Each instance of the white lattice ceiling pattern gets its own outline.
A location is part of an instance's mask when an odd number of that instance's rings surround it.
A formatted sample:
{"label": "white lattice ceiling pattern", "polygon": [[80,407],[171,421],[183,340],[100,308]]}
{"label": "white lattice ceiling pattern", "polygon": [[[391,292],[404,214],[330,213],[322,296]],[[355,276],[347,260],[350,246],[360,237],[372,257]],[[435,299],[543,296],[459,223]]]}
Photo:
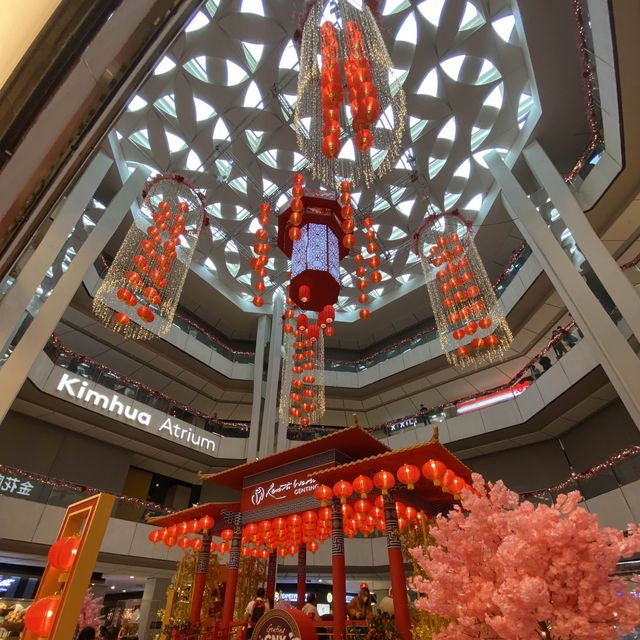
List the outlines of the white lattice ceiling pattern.
{"label": "white lattice ceiling pattern", "polygon": [[[211,225],[203,230],[194,262],[196,271],[243,309],[252,310],[250,251],[258,225],[254,215],[264,197],[279,207],[287,201],[294,171],[304,170],[305,160],[298,151],[293,123],[298,61],[292,38],[296,23],[290,0],[210,0],[205,2],[132,100],[115,126],[123,157],[131,170],[141,163],[159,171],[174,171],[190,177],[198,188],[206,190]],[[506,154],[521,139],[527,118],[537,112],[525,56],[509,0],[387,0],[382,3],[381,28],[390,51],[396,80],[402,82],[407,98],[408,119],[402,154],[395,168],[379,182],[354,194],[359,214],[374,216],[381,250],[383,280],[372,293],[373,310],[423,282],[417,257],[410,252],[410,237],[423,218],[430,201],[438,209],[459,208],[479,224],[486,214],[483,199],[493,182],[483,158],[491,149]],[[343,288],[339,303],[345,318],[357,316],[351,305],[359,293],[349,274],[354,272],[352,258],[346,259],[342,273]],[[265,297],[287,280],[288,262],[277,249],[271,251]],[[349,143],[340,152],[347,160],[355,152]],[[275,244],[275,226],[270,231]]]}

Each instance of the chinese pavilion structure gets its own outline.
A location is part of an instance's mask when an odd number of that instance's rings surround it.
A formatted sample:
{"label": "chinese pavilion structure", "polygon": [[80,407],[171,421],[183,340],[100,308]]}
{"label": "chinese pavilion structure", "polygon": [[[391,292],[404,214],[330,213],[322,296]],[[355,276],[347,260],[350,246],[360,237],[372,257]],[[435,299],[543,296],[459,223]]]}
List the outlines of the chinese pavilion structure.
{"label": "chinese pavilion structure", "polygon": [[[333,639],[343,640],[347,620],[345,556],[345,497],[340,489],[348,485],[362,496],[367,496],[383,509],[384,516],[378,523],[386,538],[396,626],[406,640],[411,640],[408,592],[400,541],[400,530],[396,501],[425,517],[448,511],[456,502],[460,488],[471,482],[471,471],[438,441],[437,427],[431,440],[402,449],[393,450],[357,425],[221,472],[200,475],[204,481],[237,490],[241,498],[236,502],[202,504],[173,514],[151,518],[148,523],[165,527],[208,516],[214,524],[203,534],[203,542],[199,547],[192,593],[190,622],[195,625],[199,624],[212,535],[222,535],[230,541],[229,557],[221,620],[217,630],[219,638],[226,638],[232,625],[242,545],[254,531],[254,545],[260,539],[265,548],[256,549],[269,563],[266,588],[268,598],[275,593],[277,557],[298,552],[298,608],[303,606],[306,587],[306,548],[317,549],[317,543],[306,536],[295,538],[299,543],[292,547],[291,540],[268,536],[260,537],[260,530],[279,522],[303,526],[303,517],[321,506],[329,517],[330,526],[325,534],[318,528],[321,542],[331,536],[333,607]],[[400,468],[423,469],[423,473],[407,477],[399,471],[394,482],[394,476]],[[390,475],[393,486],[386,487],[385,478],[380,473]],[[436,468],[442,473],[433,475],[432,468]],[[324,491],[325,503],[320,503]]]}

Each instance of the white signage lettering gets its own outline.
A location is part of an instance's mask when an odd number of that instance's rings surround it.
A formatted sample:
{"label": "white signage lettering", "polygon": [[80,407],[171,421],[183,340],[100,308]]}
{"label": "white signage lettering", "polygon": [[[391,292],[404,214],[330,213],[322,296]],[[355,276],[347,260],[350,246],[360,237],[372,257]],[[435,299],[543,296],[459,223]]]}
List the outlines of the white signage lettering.
{"label": "white signage lettering", "polygon": [[265,485],[261,485],[255,488],[251,496],[251,502],[256,506],[262,503],[264,499],[268,497],[277,500],[281,500],[287,498],[292,493],[295,495],[304,495],[313,492],[318,485],[317,481],[311,477],[307,479],[283,482],[279,484],[272,482],[269,486]]}
{"label": "white signage lettering", "polygon": [[0,474],[0,492],[22,496],[29,496],[34,487],[35,486],[28,481],[22,481],[18,478],[5,476]]}
{"label": "white signage lettering", "polygon": [[[77,400],[117,415],[133,423],[137,426],[150,427],[152,418],[150,413],[143,411],[127,403],[125,399],[114,393],[109,395],[90,388],[86,380],[64,373],[56,386],[57,391]],[[214,440],[200,433],[193,427],[171,422],[173,421],[168,417],[158,426],[154,428],[157,433],[169,439],[177,440],[185,444],[191,444],[205,451],[213,452],[215,448]]]}

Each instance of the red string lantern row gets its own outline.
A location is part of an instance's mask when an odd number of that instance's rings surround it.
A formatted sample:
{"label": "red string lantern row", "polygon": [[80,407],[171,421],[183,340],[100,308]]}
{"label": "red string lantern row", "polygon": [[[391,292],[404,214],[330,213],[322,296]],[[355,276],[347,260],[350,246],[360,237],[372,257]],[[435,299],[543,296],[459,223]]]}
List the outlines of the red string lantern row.
{"label": "red string lantern row", "polygon": [[355,133],[355,146],[362,153],[369,151],[373,144],[374,137],[370,129],[378,118],[380,114],[380,106],[377,98],[378,93],[373,81],[370,62],[364,52],[362,32],[357,22],[353,21],[347,21],[345,29],[347,48],[347,58],[345,62],[345,73],[349,95],[349,101],[352,119],[352,127]]}
{"label": "red string lantern row", "polygon": [[341,130],[339,113],[344,96],[342,86],[342,79],[338,59],[339,44],[335,27],[331,22],[324,22],[320,28],[322,73],[321,78],[321,86],[323,138],[321,148],[323,155],[328,158],[334,158],[338,156],[341,146],[340,138]]}
{"label": "red string lantern row", "polygon": [[210,531],[214,525],[214,520],[210,515],[206,515],[201,518],[183,522],[160,529],[155,529],[150,532],[148,536],[149,540],[155,544],[162,541],[166,546],[171,547],[177,545],[184,549],[190,547],[196,549],[200,549],[203,541],[199,538],[192,539],[185,537],[189,534],[195,534]]}
{"label": "red string lantern row", "polygon": [[253,246],[253,250],[256,255],[251,261],[251,267],[257,276],[254,283],[256,293],[252,301],[254,305],[259,308],[264,305],[264,299],[263,294],[265,290],[265,286],[264,279],[267,274],[266,267],[269,259],[268,255],[270,246],[268,242],[268,236],[267,227],[269,223],[270,205],[266,201],[260,205],[258,221],[262,227],[255,232],[256,242]]}

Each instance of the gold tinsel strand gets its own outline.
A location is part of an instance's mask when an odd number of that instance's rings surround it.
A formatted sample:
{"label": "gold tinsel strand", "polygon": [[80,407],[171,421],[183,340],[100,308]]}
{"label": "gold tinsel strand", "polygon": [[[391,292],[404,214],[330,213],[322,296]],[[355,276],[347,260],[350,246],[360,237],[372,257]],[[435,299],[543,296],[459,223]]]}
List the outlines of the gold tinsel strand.
{"label": "gold tinsel strand", "polygon": [[[161,176],[148,183],[145,197],[141,204],[142,217],[132,224],[105,277],[94,298],[92,308],[96,316],[111,330],[122,333],[128,338],[145,340],[166,334],[171,328],[173,319],[191,262],[204,217],[204,208],[198,193],[188,185],[172,176]],[[141,243],[149,238],[147,229],[155,226],[153,216],[158,213],[159,202],[164,201],[168,202],[172,213],[178,213],[178,205],[188,206],[188,211],[181,212],[185,217],[184,230],[178,239],[175,257],[168,272],[163,273],[167,285],[161,288],[150,277],[156,266],[152,259],[147,260],[151,266],[145,274],[135,267],[133,259],[142,252]],[[118,298],[117,293],[121,289],[130,289],[137,298],[137,304],[130,306]],[[147,324],[137,315],[136,309],[144,305],[152,311],[155,319]],[[142,292],[149,287],[156,288],[161,300],[155,303],[146,301]],[[125,276],[132,271],[137,271],[141,278],[140,284],[133,289]],[[163,255],[163,245],[170,236],[166,230],[160,233],[161,243],[155,246],[158,255]],[[117,322],[117,314],[125,314],[131,319],[125,324]]]}
{"label": "gold tinsel strand", "polygon": [[[513,337],[505,317],[502,305],[497,298],[470,231],[457,214],[446,213],[432,216],[432,223],[418,235],[418,250],[425,279],[429,298],[436,322],[440,344],[448,362],[452,365],[463,368],[472,364],[479,365],[492,363],[502,359],[513,341]],[[479,295],[473,297],[472,301],[455,299],[455,292],[466,289],[467,285],[452,289],[447,293],[443,292],[442,286],[457,274],[447,275],[446,279],[438,280],[435,276],[436,272],[446,268],[447,262],[436,268],[432,262],[434,256],[430,254],[427,245],[436,246],[439,238],[444,235],[449,237],[453,233],[457,233],[463,252],[457,258],[466,258],[469,264],[460,271],[467,271],[473,276],[468,285],[476,284],[479,289]],[[463,329],[470,323],[476,323],[483,318],[488,318],[491,322],[490,326],[484,329],[478,326],[476,333],[466,335],[460,340],[454,339],[453,332],[457,329]],[[496,347],[476,349],[472,347],[473,339],[484,338],[491,335],[497,336],[499,343]],[[461,356],[458,347],[467,347],[470,351],[469,355]],[[457,315],[460,319],[454,322],[451,318]]]}
{"label": "gold tinsel strand", "polygon": [[[312,175],[327,184],[333,184],[337,177],[350,177],[355,185],[364,182],[368,186],[388,172],[393,166],[400,154],[406,119],[406,101],[404,92],[399,81],[390,82],[392,63],[375,18],[365,3],[360,10],[347,0],[334,0],[335,12],[339,18],[335,24],[338,34],[340,60],[343,64],[347,57],[347,47],[344,32],[341,26],[352,20],[358,23],[362,33],[364,50],[370,64],[381,115],[371,130],[374,140],[371,150],[364,153],[359,152],[354,143],[355,161],[338,158],[332,159],[325,157],[322,152],[323,129],[321,85],[321,71],[318,64],[321,49],[320,26],[326,2],[320,1],[313,6],[305,23],[302,38],[297,97],[294,117],[298,146],[310,164]],[[354,133],[344,103],[340,108],[340,121],[342,130],[353,141]],[[383,159],[372,162],[373,155],[384,153]],[[343,134],[342,145],[347,140]]]}

